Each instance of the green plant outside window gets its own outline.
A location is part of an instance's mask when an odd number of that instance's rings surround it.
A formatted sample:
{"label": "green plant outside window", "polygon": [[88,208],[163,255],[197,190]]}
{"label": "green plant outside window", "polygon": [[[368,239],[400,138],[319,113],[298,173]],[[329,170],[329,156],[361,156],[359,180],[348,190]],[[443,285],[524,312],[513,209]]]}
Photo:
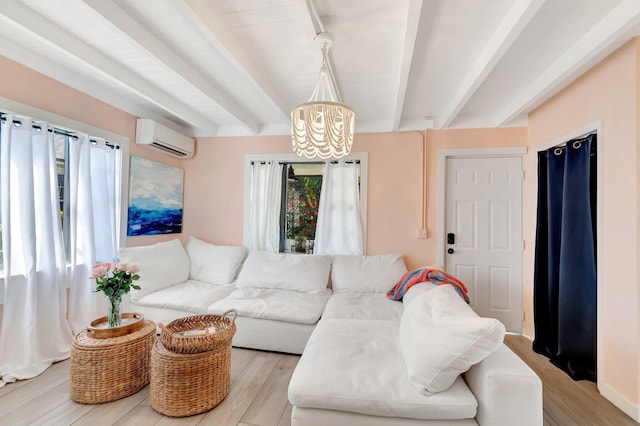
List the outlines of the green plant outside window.
{"label": "green plant outside window", "polygon": [[298,176],[294,179],[287,180],[286,229],[286,238],[291,239],[298,237],[303,237],[311,240],[315,238],[318,210],[322,180],[322,176]]}

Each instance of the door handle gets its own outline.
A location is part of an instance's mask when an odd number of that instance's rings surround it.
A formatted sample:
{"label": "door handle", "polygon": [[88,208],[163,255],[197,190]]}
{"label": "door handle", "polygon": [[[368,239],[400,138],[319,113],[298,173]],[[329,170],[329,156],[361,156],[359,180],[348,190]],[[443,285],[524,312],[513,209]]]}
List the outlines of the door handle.
{"label": "door handle", "polygon": [[447,236],[447,244],[453,245],[454,243],[455,245],[455,234],[453,233],[448,233]]}
{"label": "door handle", "polygon": [[449,248],[447,251],[448,254],[452,254],[454,253],[454,249],[453,248]]}

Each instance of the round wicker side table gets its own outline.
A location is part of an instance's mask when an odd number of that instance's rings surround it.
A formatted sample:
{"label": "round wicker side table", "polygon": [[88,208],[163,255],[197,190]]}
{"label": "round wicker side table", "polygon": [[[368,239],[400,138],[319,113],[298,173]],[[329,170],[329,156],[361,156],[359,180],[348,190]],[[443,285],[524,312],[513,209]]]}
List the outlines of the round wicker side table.
{"label": "round wicker side table", "polygon": [[116,400],[130,395],[138,391],[148,384],[150,380],[149,368],[151,348],[156,338],[156,324],[151,321],[145,321],[144,327],[132,333],[123,336],[101,339],[96,339],[88,336],[86,330],[79,333],[75,336],[71,350],[70,381],[70,392],[72,400],[86,404],[97,404]]}

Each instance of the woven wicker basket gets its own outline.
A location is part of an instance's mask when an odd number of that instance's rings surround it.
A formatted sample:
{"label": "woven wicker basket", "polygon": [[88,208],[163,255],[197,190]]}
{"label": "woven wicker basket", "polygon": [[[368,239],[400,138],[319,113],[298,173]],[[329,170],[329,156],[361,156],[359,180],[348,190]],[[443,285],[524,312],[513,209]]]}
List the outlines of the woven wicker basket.
{"label": "woven wicker basket", "polygon": [[[199,353],[214,350],[218,347],[227,345],[235,333],[236,328],[235,323],[237,312],[234,308],[221,315],[199,315],[182,318],[172,321],[168,325],[158,324],[162,331],[159,338],[164,347],[168,350],[176,353],[187,354]],[[189,333],[202,333],[200,334],[187,334]],[[209,330],[215,327],[215,331]]]}
{"label": "woven wicker basket", "polygon": [[226,327],[231,333],[226,332],[222,333],[226,340],[218,340],[216,348],[209,351],[190,354],[178,353],[166,349],[159,339],[153,346],[151,356],[151,370],[150,401],[152,408],[164,415],[172,417],[180,417],[194,415],[210,410],[224,400],[229,391],[230,381],[231,349],[231,338],[235,329],[235,324],[231,327]]}
{"label": "woven wicker basket", "polygon": [[107,402],[122,398],[137,392],[150,382],[149,369],[151,350],[155,338],[156,326],[152,321],[145,321],[145,325],[142,329],[127,335],[112,338],[96,339],[88,336],[86,329],[76,335],[72,344],[71,353],[70,378],[70,397],[77,402],[87,404],[95,404]]}

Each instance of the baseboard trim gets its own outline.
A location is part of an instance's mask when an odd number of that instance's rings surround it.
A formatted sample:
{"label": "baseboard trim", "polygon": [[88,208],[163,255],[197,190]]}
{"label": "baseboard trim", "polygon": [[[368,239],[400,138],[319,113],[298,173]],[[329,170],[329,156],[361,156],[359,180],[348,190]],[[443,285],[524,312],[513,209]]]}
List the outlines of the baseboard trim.
{"label": "baseboard trim", "polygon": [[534,341],[534,337],[531,335],[526,334],[523,330],[522,336],[526,338],[530,341],[532,342]]}
{"label": "baseboard trim", "polygon": [[612,403],[622,411],[629,416],[636,422],[640,423],[640,408],[627,400],[619,394],[604,384],[598,383],[597,387],[602,396],[604,397]]}

